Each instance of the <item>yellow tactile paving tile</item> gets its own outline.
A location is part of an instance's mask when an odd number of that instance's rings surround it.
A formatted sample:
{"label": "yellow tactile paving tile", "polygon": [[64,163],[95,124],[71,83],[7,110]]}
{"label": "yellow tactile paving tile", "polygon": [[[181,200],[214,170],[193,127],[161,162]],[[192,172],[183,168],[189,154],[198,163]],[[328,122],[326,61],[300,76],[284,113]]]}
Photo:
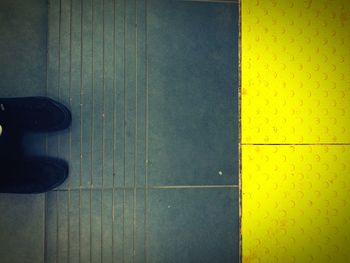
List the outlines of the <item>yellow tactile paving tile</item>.
{"label": "yellow tactile paving tile", "polygon": [[288,1],[266,0],[242,0],[241,6],[242,22],[242,142],[247,144],[252,143],[350,143],[350,0],[292,0]]}
{"label": "yellow tactile paving tile", "polygon": [[316,146],[281,146],[265,145],[263,146],[243,146],[242,157],[242,171],[244,176],[242,180],[242,193],[243,197],[242,212],[242,231],[243,263],[258,262],[294,262],[341,263],[350,262],[350,146],[333,145],[329,146],[322,145]]}

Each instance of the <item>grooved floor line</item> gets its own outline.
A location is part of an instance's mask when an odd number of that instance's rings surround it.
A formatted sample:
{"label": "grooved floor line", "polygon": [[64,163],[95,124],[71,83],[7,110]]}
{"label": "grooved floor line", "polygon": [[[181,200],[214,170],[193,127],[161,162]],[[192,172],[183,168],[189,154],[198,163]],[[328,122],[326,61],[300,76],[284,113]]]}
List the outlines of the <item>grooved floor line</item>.
{"label": "grooved floor line", "polygon": [[[95,86],[94,75],[95,77],[94,70],[94,60],[95,62],[94,55],[94,31],[95,33],[94,26],[94,0],[91,0],[91,32],[92,30],[91,37],[91,54],[92,52],[91,59],[92,60],[91,67],[91,73],[92,71],[91,77],[91,81],[92,89],[91,87],[92,93],[92,101],[91,108],[92,106],[91,119],[91,128],[90,147],[91,147],[90,151],[91,155],[90,172],[90,181],[91,187],[93,184],[93,170],[94,150],[94,118],[95,106],[95,102],[94,98],[95,92],[94,90]],[[90,206],[90,211],[91,209],[91,204]],[[91,253],[90,255],[90,260],[91,258]]]}
{"label": "grooved floor line", "polygon": [[[71,93],[72,87],[72,34],[73,24],[72,20],[73,14],[73,0],[70,0],[70,5],[69,26],[69,80],[68,103],[70,110],[72,107],[72,91]],[[71,250],[69,249],[71,246],[71,230],[70,232],[71,226],[70,227],[71,221],[70,213],[71,209],[71,190],[70,192],[71,184],[71,178],[69,178],[68,182],[68,186],[69,192],[68,190],[67,209],[67,217],[68,222],[67,233],[67,255],[68,263],[70,262],[71,254]],[[69,163],[72,163],[72,130],[73,129],[69,128]]]}
{"label": "grooved floor line", "polygon": [[[62,1],[64,0],[59,0],[59,12],[58,33],[59,37],[58,38],[58,80],[57,89],[58,93],[57,95],[58,99],[60,99],[60,95],[61,77],[61,58],[62,32],[61,34],[62,26]],[[61,262],[59,261],[60,257],[59,252],[60,245],[59,244],[59,223],[58,225],[59,219],[59,214],[58,203],[59,205],[58,198],[58,193],[55,194],[56,198],[56,209],[57,207],[56,218],[57,225],[56,232],[56,254],[55,258],[56,262],[57,263]],[[59,155],[60,151],[60,140],[61,136],[59,134],[57,141],[57,155]]]}
{"label": "grooved floor line", "polygon": [[103,204],[104,184],[105,180],[104,175],[105,177],[105,139],[106,113],[105,114],[106,108],[106,103],[105,96],[106,92],[105,69],[105,0],[102,0],[102,37],[103,41],[102,46],[102,87],[103,85],[102,92],[103,107],[102,116],[102,179],[101,183],[102,187],[101,194],[100,199],[101,197],[100,204],[101,208],[100,215],[101,220],[100,233],[100,240],[101,238],[100,247],[101,252],[100,255],[100,261],[103,262],[103,255],[104,239],[103,232],[104,228],[103,219],[103,214],[104,208]]}
{"label": "grooved floor line", "polygon": [[113,164],[113,174],[112,185],[113,183],[112,190],[112,227],[111,225],[112,233],[111,245],[112,249],[112,263],[116,262],[115,261],[115,248],[114,250],[115,243],[115,239],[114,235],[115,229],[115,187],[116,167],[115,164],[116,160],[115,156],[116,148],[116,73],[117,75],[116,68],[116,1],[118,0],[113,0],[113,152],[112,156]]}
{"label": "grooved floor line", "polygon": [[[127,64],[126,49],[126,32],[127,28],[126,21],[126,6],[127,0],[123,0],[123,30],[124,28],[123,35],[123,75],[124,73],[123,80],[123,87],[124,91],[123,95],[124,103],[124,113],[123,118],[124,116],[123,127],[124,137],[123,144],[124,142],[123,148],[124,152],[123,157],[123,180],[124,188],[126,185],[126,111],[127,107],[126,98],[126,68]],[[123,226],[123,230],[122,255],[122,262],[124,263],[125,261],[125,228],[125,196],[126,194],[124,189],[123,192],[123,210],[122,208],[123,214],[122,224]]]}
{"label": "grooved floor line", "polygon": [[135,10],[135,65],[135,128],[134,149],[134,166],[133,193],[133,244],[132,259],[133,263],[135,262],[135,251],[136,229],[136,208],[137,200],[136,202],[137,194],[136,184],[137,162],[137,158],[138,150],[137,146],[138,138],[138,130],[137,132],[138,124],[138,58],[138,44],[137,39],[138,41],[138,36],[137,5],[137,0],[134,0]]}
{"label": "grooved floor line", "polygon": [[[82,162],[83,156],[83,123],[84,115],[83,117],[84,93],[84,85],[83,81],[84,77],[83,67],[84,59],[83,54],[84,50],[83,39],[83,24],[84,20],[83,17],[84,11],[84,7],[83,0],[80,0],[80,68],[79,66],[80,72],[80,94],[79,92],[80,100],[80,141],[79,168],[79,185],[81,188],[83,177],[82,179],[83,164],[83,160]],[[78,242],[79,246],[78,251],[79,263],[81,263],[82,253],[81,247],[82,245],[82,194],[80,189],[79,192],[79,199],[78,226]]]}
{"label": "grooved floor line", "polygon": [[219,188],[237,188],[240,186],[236,185],[194,185],[190,186],[190,185],[188,186],[149,186],[148,189],[198,189],[202,189]]}
{"label": "grooved floor line", "polygon": [[56,231],[56,248],[55,261],[56,263],[60,262],[59,259],[59,252],[58,254],[59,248],[59,242],[58,238],[59,228],[59,223],[58,225],[59,220],[58,205],[59,204],[58,199],[58,193],[55,193],[56,209],[57,209],[56,216],[56,223],[57,221],[56,229],[57,233]]}
{"label": "grooved floor line", "polygon": [[83,79],[84,79],[83,74],[83,65],[84,61],[83,52],[84,48],[83,43],[83,24],[84,20],[83,19],[84,9],[83,0],[80,0],[80,15],[81,13],[80,22],[80,95],[80,146],[80,156],[79,163],[80,161],[79,182],[79,186],[82,186],[82,179],[83,161],[82,163],[83,155],[83,126],[83,106],[84,102],[83,97],[84,92]]}
{"label": "grooved floor line", "polygon": [[[61,54],[62,36],[61,32],[62,28],[62,1],[64,0],[59,0],[59,16],[58,33],[59,37],[58,38],[58,71],[57,76],[58,74],[57,82],[58,80],[57,87],[57,94],[55,94],[58,98],[59,99],[60,99],[61,77]],[[61,135],[58,135],[57,142],[57,156],[59,156],[60,152],[60,143]]]}
{"label": "grooved floor line", "polygon": [[69,189],[57,189],[52,192],[58,192],[79,191],[90,191],[90,190],[94,191],[109,190],[109,191],[114,190],[132,190],[136,189],[136,190],[157,189],[200,189],[221,188],[239,188],[239,185],[196,185],[180,186],[182,185],[176,186],[154,186],[150,185],[147,187],[114,187],[107,188],[109,187],[99,188],[72,188],[68,190]]}
{"label": "grooved floor line", "polygon": [[[92,106],[91,119],[91,128],[90,147],[91,159],[90,170],[91,168],[90,177],[90,183],[92,187],[94,183],[93,178],[93,162],[95,154],[94,153],[94,124],[95,102],[95,75],[94,71],[95,67],[94,62],[95,62],[94,41],[95,28],[94,23],[95,23],[94,8],[94,0],[91,0],[91,35],[91,54],[92,52],[91,59],[92,61],[91,66],[91,70],[92,74],[91,74],[92,96],[92,103],[91,108]],[[92,230],[92,191],[90,188],[89,203],[89,242],[90,246],[89,255],[89,262],[92,263],[92,255],[93,251],[92,246],[92,237],[93,239]]]}
{"label": "grooved floor line", "polygon": [[148,62],[149,64],[148,57],[148,0],[145,0],[145,57],[145,95],[146,99],[145,104],[145,157],[145,172],[144,177],[145,175],[144,206],[144,244],[145,248],[144,259],[144,263],[148,263],[148,206],[148,181],[149,147],[149,71]]}

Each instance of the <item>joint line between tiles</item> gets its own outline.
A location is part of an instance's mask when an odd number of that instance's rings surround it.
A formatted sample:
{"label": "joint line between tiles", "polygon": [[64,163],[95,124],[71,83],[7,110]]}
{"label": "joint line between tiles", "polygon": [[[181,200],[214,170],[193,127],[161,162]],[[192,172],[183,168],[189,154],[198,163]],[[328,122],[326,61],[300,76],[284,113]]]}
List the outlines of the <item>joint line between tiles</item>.
{"label": "joint line between tiles", "polygon": [[[147,190],[158,189],[201,189],[222,188],[239,188],[239,184],[233,184],[231,185],[168,185],[164,186],[150,185],[147,187],[117,187],[104,187],[103,190],[109,191],[118,190],[135,190],[133,189],[140,190]],[[61,189],[57,189],[53,191],[55,192],[70,191],[101,191],[103,187],[96,187],[92,188],[88,187],[80,187],[82,188]]]}
{"label": "joint line between tiles", "polygon": [[241,143],[241,146],[349,146],[350,144],[350,143]]}

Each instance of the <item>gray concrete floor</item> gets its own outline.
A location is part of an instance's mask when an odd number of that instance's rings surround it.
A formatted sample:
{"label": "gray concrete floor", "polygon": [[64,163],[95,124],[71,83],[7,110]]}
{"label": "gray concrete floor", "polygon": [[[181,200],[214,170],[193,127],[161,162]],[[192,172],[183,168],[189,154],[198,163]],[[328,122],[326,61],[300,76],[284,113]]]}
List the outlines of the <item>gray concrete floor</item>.
{"label": "gray concrete floor", "polygon": [[[48,12],[48,40],[47,69],[36,68],[46,76],[44,82],[38,77],[35,88],[30,80],[22,82],[30,88],[24,93],[14,88],[9,92],[2,89],[1,95],[22,96],[26,94],[49,96],[69,106],[73,116],[72,127],[65,131],[28,139],[29,147],[37,154],[46,154],[66,159],[70,164],[70,177],[62,186],[48,194],[33,196],[0,195],[0,224],[1,262],[239,262],[239,201],[238,168],[238,5],[232,2],[136,0],[50,0]],[[35,32],[37,24],[32,24],[33,36],[41,37]],[[46,56],[42,54],[31,54],[35,62],[35,56]],[[23,73],[24,79],[29,77]]]}

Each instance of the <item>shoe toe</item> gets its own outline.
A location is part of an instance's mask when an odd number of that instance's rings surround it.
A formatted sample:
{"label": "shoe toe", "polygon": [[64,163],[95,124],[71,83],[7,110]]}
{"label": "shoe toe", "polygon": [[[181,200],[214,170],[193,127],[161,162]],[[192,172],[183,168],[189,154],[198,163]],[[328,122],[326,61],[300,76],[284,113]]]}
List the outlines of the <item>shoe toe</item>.
{"label": "shoe toe", "polygon": [[67,179],[68,175],[68,165],[64,160],[51,158],[45,158],[40,160],[43,171],[40,174],[37,179],[38,183],[42,186],[42,191],[40,192],[44,192],[49,191],[54,189],[60,185]]}
{"label": "shoe toe", "polygon": [[47,126],[51,127],[48,129],[52,131],[58,130],[61,130],[69,127],[71,123],[72,117],[71,118],[71,113],[68,108],[64,106],[64,105],[52,100],[49,100],[48,109],[48,118],[47,122],[51,123],[51,124]]}

